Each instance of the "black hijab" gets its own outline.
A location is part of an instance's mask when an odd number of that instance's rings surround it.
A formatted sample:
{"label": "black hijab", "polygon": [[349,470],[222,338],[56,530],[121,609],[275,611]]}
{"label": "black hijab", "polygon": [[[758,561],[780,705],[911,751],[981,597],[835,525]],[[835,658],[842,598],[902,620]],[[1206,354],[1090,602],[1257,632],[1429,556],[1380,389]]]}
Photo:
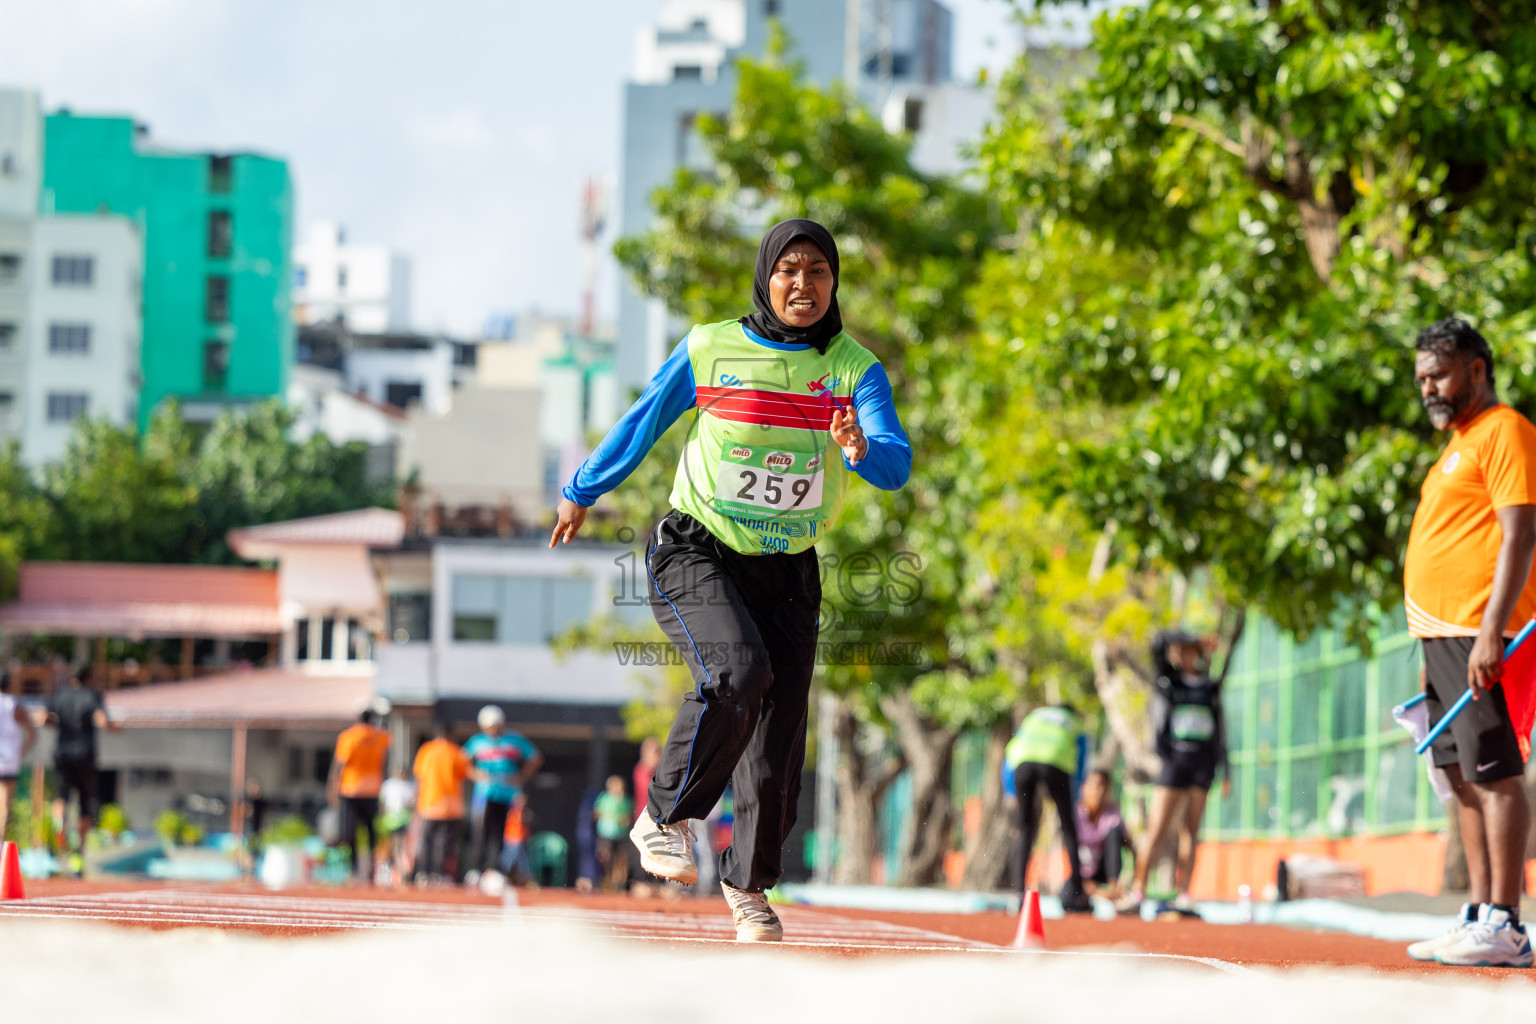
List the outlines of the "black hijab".
{"label": "black hijab", "polygon": [[[840,263],[835,241],[823,226],[808,219],[790,219],[773,226],[763,238],[757,258],[753,286],[753,300],[758,312],[740,319],[745,327],[762,338],[781,343],[809,344],[825,355],[829,342],[843,330],[836,293],[840,275]],[[810,241],[820,249],[829,262],[834,281],[830,306],[820,320],[808,327],[801,328],[785,323],[773,310],[769,290],[769,280],[780,257],[791,244],[800,239]]]}

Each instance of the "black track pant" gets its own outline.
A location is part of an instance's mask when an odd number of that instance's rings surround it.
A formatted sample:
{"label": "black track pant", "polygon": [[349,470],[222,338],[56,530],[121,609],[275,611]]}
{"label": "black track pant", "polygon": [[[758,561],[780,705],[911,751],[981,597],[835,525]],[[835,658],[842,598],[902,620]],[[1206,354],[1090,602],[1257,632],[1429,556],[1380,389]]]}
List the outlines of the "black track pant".
{"label": "black track pant", "polygon": [[484,871],[496,869],[499,861],[506,823],[511,807],[509,803],[487,800],[482,803],[478,801],[472,813],[470,835],[470,847],[466,870]]}
{"label": "black track pant", "polygon": [[[377,828],[379,801],[377,797],[343,797],[340,802],[340,841],[353,851],[355,877],[373,881],[372,861],[379,847],[379,836]],[[358,837],[359,829],[367,835],[367,853]]]}
{"label": "black track pant", "polygon": [[781,873],[781,849],[795,821],[805,750],[809,689],[814,670],[821,589],[815,549],[796,554],[742,555],[727,547],[690,516],[673,510],[656,526],[647,556],[652,608],[660,625],[690,667],[696,690],[687,694],[668,737],[647,795],[650,814],[664,825],[708,816],[730,783],[735,798],[732,844],[721,857],[721,879],[734,888],[757,891],[776,885]]}
{"label": "black track pant", "polygon": [[1020,840],[1013,860],[1013,882],[1016,891],[1024,892],[1028,863],[1039,829],[1041,807],[1039,789],[1044,786],[1057,809],[1064,846],[1069,858],[1070,878],[1066,886],[1076,892],[1082,889],[1082,875],[1070,778],[1066,772],[1056,766],[1024,761],[1015,770],[1014,776],[1018,805]]}
{"label": "black track pant", "polygon": [[456,874],[454,862],[462,833],[463,822],[459,819],[423,819],[421,828],[416,869],[418,876],[447,876]]}

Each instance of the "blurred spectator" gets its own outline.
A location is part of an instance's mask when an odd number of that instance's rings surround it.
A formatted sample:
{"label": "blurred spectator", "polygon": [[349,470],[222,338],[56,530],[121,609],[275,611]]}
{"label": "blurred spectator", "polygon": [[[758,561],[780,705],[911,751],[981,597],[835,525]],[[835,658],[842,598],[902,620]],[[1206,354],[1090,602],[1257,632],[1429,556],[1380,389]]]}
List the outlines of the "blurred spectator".
{"label": "blurred spectator", "polygon": [[10,811],[21,767],[36,742],[37,734],[30,717],[12,691],[14,675],[8,671],[0,675],[0,840],[4,839],[8,825]]}
{"label": "blurred spectator", "polygon": [[478,880],[479,873],[498,865],[507,819],[513,805],[522,797],[524,787],[543,763],[542,753],[528,740],[514,731],[505,729],[505,714],[499,706],[487,705],[480,710],[477,719],[480,731],[465,744],[464,751],[480,774],[475,786],[472,809],[470,847],[467,865],[466,881],[472,883]]}
{"label": "blurred spectator", "polygon": [[1208,793],[1219,771],[1223,778],[1223,795],[1229,795],[1231,787],[1221,699],[1221,682],[1208,675],[1209,660],[1217,646],[1217,639],[1166,631],[1156,634],[1151,648],[1155,673],[1155,746],[1162,763],[1152,801],[1147,830],[1137,854],[1131,890],[1115,905],[1118,911],[1129,913],[1139,911],[1154,863],[1167,846],[1174,846],[1175,910],[1194,912],[1189,893]]}
{"label": "blurred spectator", "polygon": [[497,865],[500,871],[516,884],[526,884],[532,879],[532,872],[528,850],[528,841],[534,816],[527,805],[526,796],[520,796],[514,803],[508,814],[503,835],[503,843]]}
{"label": "blurred spectator", "polygon": [[1064,911],[1070,912],[1090,912],[1091,904],[1083,886],[1073,799],[1074,780],[1081,782],[1087,759],[1087,741],[1074,708],[1066,703],[1037,708],[1028,714],[1006,747],[1003,783],[1006,795],[1017,799],[1020,836],[1013,863],[1014,886],[1022,895],[1027,881],[1028,864],[1040,825],[1039,789],[1044,788],[1057,808],[1063,846],[1068,856],[1070,875],[1059,894]]}
{"label": "blurred spectator", "polygon": [[628,875],[628,857],[622,847],[634,818],[634,803],[625,792],[623,779],[616,775],[608,778],[603,792],[598,795],[594,803],[593,816],[596,827],[596,856],[602,872],[602,887],[610,889],[624,889]]}
{"label": "blurred spectator", "polygon": [[[92,687],[93,667],[85,663],[49,696],[46,722],[58,729],[55,751],[56,782],[53,815],[56,836],[65,836],[68,806],[72,795],[79,801],[76,828],[70,840],[70,849],[83,851],[84,838],[93,826],[98,804],[98,729],[119,731],[120,727],[108,719],[101,694]],[[83,864],[72,857],[69,872],[78,876]]]}
{"label": "blurred spectator", "polygon": [[417,811],[422,823],[416,869],[417,877],[433,883],[451,880],[456,870],[457,850],[461,841],[464,821],[463,785],[466,780],[479,777],[467,754],[448,738],[450,727],[445,723],[439,723],[434,730],[434,738],[421,746],[415,759],[414,772],[417,783]]}
{"label": "blurred spectator", "polygon": [[417,786],[402,768],[396,771],[381,786],[379,797],[380,801],[380,820],[384,829],[393,878],[402,880],[409,877],[411,866],[407,839],[416,801]]}
{"label": "blurred spectator", "polygon": [[1085,889],[1091,894],[1102,894],[1113,900],[1121,895],[1122,854],[1131,843],[1118,805],[1111,799],[1112,777],[1106,769],[1094,769],[1083,784],[1076,810],[1079,851]]}
{"label": "blurred spectator", "polygon": [[660,760],[661,750],[660,742],[654,737],[646,737],[641,744],[638,760],[633,770],[633,791],[637,805],[646,800],[650,784]]}
{"label": "blurred spectator", "polygon": [[[338,843],[353,851],[355,876],[369,881],[373,879],[372,863],[379,851],[377,820],[379,812],[379,795],[384,777],[384,768],[391,742],[388,732],[380,726],[379,715],[371,709],[362,712],[359,722],[342,732],[338,737],[328,780],[327,795],[329,804],[340,809]],[[367,833],[368,853],[364,854],[358,831]]]}
{"label": "blurred spectator", "polygon": [[[577,873],[575,887],[578,892],[587,893],[592,891],[601,871],[597,860],[596,847],[596,831],[594,817],[594,805],[601,790],[588,785],[582,792],[574,828],[574,833]],[[638,852],[625,851],[626,862],[633,860],[638,864]]]}

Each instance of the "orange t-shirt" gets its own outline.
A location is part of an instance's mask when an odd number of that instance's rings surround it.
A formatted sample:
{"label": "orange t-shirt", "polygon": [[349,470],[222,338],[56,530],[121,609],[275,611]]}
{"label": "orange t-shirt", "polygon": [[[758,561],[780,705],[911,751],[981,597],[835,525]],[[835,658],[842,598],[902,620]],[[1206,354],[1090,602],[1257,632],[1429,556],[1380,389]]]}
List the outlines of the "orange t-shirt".
{"label": "orange t-shirt", "polygon": [[[1453,436],[1422,485],[1420,504],[1414,516],[1405,558],[1404,589],[1410,633],[1420,638],[1476,636],[1491,591],[1498,552],[1503,536],[1495,511],[1509,506],[1536,504],[1536,426],[1514,409],[1501,404],[1483,412]],[[1536,613],[1536,574],[1531,573],[1504,633],[1510,637]]]}
{"label": "orange t-shirt", "polygon": [[363,723],[359,723],[343,731],[338,738],[335,750],[335,760],[342,765],[339,783],[340,794],[349,797],[377,797],[383,781],[385,762],[392,739],[386,731]]}
{"label": "orange t-shirt", "polygon": [[470,760],[459,746],[445,739],[439,738],[424,744],[418,752],[414,766],[414,772],[418,782],[417,811],[424,818],[434,820],[452,820],[464,817],[463,784],[469,776]]}

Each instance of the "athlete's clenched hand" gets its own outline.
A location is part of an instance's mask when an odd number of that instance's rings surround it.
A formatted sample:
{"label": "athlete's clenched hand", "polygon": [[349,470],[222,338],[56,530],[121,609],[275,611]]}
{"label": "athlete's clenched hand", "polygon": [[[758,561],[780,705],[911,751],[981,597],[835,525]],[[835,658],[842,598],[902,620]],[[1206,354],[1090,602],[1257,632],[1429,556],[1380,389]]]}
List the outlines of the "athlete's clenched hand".
{"label": "athlete's clenched hand", "polygon": [[557,520],[549,544],[550,549],[554,548],[556,542],[562,540],[567,543],[574,539],[584,523],[588,509],[566,498],[562,498],[557,507]]}
{"label": "athlete's clenched hand", "polygon": [[833,409],[830,431],[832,438],[841,448],[845,457],[854,466],[866,456],[868,448],[867,439],[858,423],[856,410],[851,407],[847,409]]}

